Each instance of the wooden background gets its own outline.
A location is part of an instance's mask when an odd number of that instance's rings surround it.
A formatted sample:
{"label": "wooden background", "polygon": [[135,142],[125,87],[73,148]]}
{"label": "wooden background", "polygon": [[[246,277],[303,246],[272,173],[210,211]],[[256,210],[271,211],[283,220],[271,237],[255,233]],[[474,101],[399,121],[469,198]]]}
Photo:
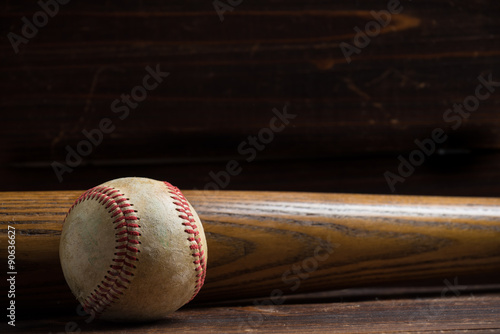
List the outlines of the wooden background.
{"label": "wooden background", "polygon": [[[453,131],[443,119],[443,112],[474,92],[478,76],[492,73],[493,80],[500,81],[500,3],[493,1],[401,1],[402,13],[392,17],[390,25],[347,63],[339,46],[342,41],[352,44],[356,26],[362,28],[373,19],[368,12],[387,9],[387,1],[244,1],[220,20],[211,1],[143,1],[72,1],[60,7],[58,12],[16,55],[7,38],[8,32],[21,33],[23,15],[30,19],[41,8],[33,1],[2,1],[0,15],[1,20],[0,105],[2,128],[0,135],[0,190],[44,190],[85,189],[119,176],[144,176],[168,180],[183,189],[201,189],[211,180],[208,173],[224,170],[227,161],[234,159],[242,163],[243,171],[232,178],[227,189],[244,190],[284,190],[386,194],[392,193],[383,175],[386,170],[397,172],[399,154],[406,156],[416,148],[413,140],[428,138],[434,128],[443,127],[450,138],[410,178],[396,186],[397,194],[499,196],[500,174],[500,89],[484,102],[459,129]],[[53,161],[65,162],[67,144],[73,148],[84,138],[82,131],[97,128],[102,118],[110,118],[116,128],[60,183],[50,165]],[[297,117],[249,164],[237,149],[241,143],[269,124],[273,108],[282,109],[286,102]],[[123,121],[111,109],[111,102],[141,83],[147,66],[157,65],[171,74]]]}
{"label": "wooden background", "polygon": [[[395,194],[499,197],[500,188],[500,86],[456,131],[442,119],[445,111],[474,93],[480,74],[500,82],[500,3],[496,1],[413,0],[401,2],[402,13],[391,17],[391,23],[347,63],[339,46],[344,42],[352,44],[355,31],[371,20],[370,11],[387,10],[388,1],[370,0],[344,1],[244,0],[220,20],[211,1],[96,1],[70,1],[15,54],[7,36],[11,32],[21,35],[24,15],[30,20],[40,8],[36,1],[0,1],[0,191],[61,190],[86,189],[119,176],[142,176],[167,180],[182,189],[203,189],[211,180],[210,173],[225,170],[227,162],[234,159],[240,163],[243,171],[231,178],[226,190],[267,190],[391,194],[383,172],[397,172],[399,155],[406,157],[416,148],[414,140],[428,138],[434,129],[443,127],[449,139],[403,183],[397,183]],[[254,330],[268,332],[373,332],[485,330],[500,328],[498,317],[499,302],[497,278],[493,275],[466,280],[460,275],[459,282],[469,287],[454,299],[442,298],[443,279],[430,282],[417,292],[407,287],[369,290],[348,290],[320,296],[291,299],[285,306],[256,306],[251,302],[209,308],[199,304],[181,311],[165,322],[134,327],[87,323],[73,312],[43,316],[49,309],[32,315],[37,320],[19,322],[21,332],[62,332],[72,317],[81,329],[110,333],[127,331],[150,332],[191,330],[203,323],[207,332],[241,332],[241,319],[255,312],[264,315],[265,321]],[[111,119],[116,128],[60,182],[50,165],[55,161],[65,163],[67,145],[74,149],[85,138],[81,131],[96,129],[103,118]],[[146,66],[158,67],[171,74],[121,121],[110,104],[142,83]],[[237,151],[240,145],[269,125],[275,107],[282,111],[284,104],[295,117],[250,163]],[[474,285],[482,280],[491,285]]]}

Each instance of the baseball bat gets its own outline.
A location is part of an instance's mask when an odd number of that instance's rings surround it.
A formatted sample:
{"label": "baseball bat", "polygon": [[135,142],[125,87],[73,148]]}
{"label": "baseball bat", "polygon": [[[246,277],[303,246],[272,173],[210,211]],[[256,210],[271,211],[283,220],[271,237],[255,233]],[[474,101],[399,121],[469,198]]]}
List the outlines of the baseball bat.
{"label": "baseball bat", "polygon": [[[234,299],[265,297],[277,298],[283,295],[424,279],[474,275],[498,274],[500,267],[500,198],[470,198],[283,192],[211,191],[182,191],[197,211],[204,225],[208,246],[208,265],[206,282],[195,301],[216,301]],[[83,191],[50,191],[46,192],[0,192],[0,249],[4,276],[7,271],[8,229],[15,229],[15,286],[16,302],[20,308],[40,310],[67,307],[73,310],[77,303],[65,282],[59,262],[58,249],[63,220],[68,209]]]}

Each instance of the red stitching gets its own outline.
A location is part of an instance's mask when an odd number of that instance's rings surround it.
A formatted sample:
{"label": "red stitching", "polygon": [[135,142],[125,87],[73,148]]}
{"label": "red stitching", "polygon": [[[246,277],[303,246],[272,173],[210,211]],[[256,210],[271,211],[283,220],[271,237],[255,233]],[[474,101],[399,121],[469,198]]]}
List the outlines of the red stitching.
{"label": "red stitching", "polygon": [[190,210],[189,203],[178,188],[167,182],[164,182],[168,189],[173,200],[173,204],[177,206],[176,210],[180,213],[179,217],[185,221],[181,225],[188,227],[190,227],[184,230],[188,235],[187,240],[195,243],[190,245],[190,251],[198,250],[202,250],[193,252],[192,255],[195,258],[193,262],[196,266],[194,271],[200,272],[196,275],[197,279],[194,291],[190,301],[197,295],[204,283],[206,275],[206,263],[204,251],[202,249],[202,245],[201,238],[197,237],[199,233],[194,217]]}
{"label": "red stitching", "polygon": [[[117,299],[123,294],[123,290],[127,289],[131,281],[124,276],[134,276],[133,270],[137,267],[132,263],[139,260],[135,255],[141,251],[136,246],[141,242],[133,237],[138,238],[141,234],[137,229],[141,226],[135,222],[141,220],[137,217],[136,210],[128,209],[132,205],[127,198],[117,189],[110,187],[100,186],[88,190],[79,197],[68,211],[66,218],[76,206],[86,200],[95,200],[106,208],[110,214],[117,231],[115,241],[119,244],[114,248],[122,250],[115,253],[115,257],[108,273],[94,291],[83,300],[82,304],[86,312],[90,314],[94,314],[98,317]],[[123,211],[122,208],[128,208]]]}
{"label": "red stitching", "polygon": [[111,212],[115,210],[115,209],[119,207],[118,204],[117,204],[113,201],[105,208],[108,209],[109,207],[109,205],[113,204],[113,207],[108,210]]}

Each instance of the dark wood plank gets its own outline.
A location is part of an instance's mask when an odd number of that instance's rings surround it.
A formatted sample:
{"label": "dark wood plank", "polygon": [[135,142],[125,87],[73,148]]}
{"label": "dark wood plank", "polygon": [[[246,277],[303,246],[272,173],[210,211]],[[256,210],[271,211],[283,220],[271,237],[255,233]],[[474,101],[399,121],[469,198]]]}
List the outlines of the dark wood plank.
{"label": "dark wood plank", "polygon": [[[156,1],[146,4],[115,5],[92,1],[84,3],[69,3],[16,55],[5,38],[0,50],[2,54],[0,93],[4,125],[2,134],[4,145],[0,159],[5,163],[31,163],[64,161],[66,145],[75,146],[82,138],[82,130],[96,128],[102,117],[111,117],[116,123],[116,129],[85,161],[90,162],[103,159],[118,161],[127,157],[177,159],[235,156],[235,149],[242,139],[268,125],[272,110],[290,102],[290,111],[299,116],[276,140],[273,149],[263,151],[259,158],[364,156],[381,152],[393,154],[414,149],[414,139],[427,137],[435,127],[443,127],[451,138],[442,147],[458,149],[499,149],[500,139],[496,129],[500,123],[497,111],[500,95],[494,93],[456,132],[442,118],[444,111],[474,92],[478,75],[490,73],[499,81],[499,5],[493,2],[456,5],[447,1],[422,1],[403,4],[405,10],[378,36],[349,64],[343,57],[339,43],[352,41],[355,26],[362,27],[371,20],[370,11],[386,10],[387,1],[368,1],[352,4],[311,1],[306,5],[282,1],[243,3],[221,23],[211,4],[167,4]],[[146,65],[157,65],[172,74],[123,122],[109,109],[112,101],[141,82]],[[15,4],[6,4],[2,14],[2,37],[10,31],[19,32],[22,24],[20,18],[37,10],[38,6],[25,0]]]}
{"label": "dark wood plank", "polygon": [[185,308],[173,314],[169,319],[159,322],[143,324],[112,324],[92,320],[88,317],[72,315],[21,321],[17,323],[16,330],[26,333],[52,332],[56,333],[65,332],[68,328],[79,329],[83,332],[104,333],[162,333],[166,332],[187,333],[197,332],[210,333],[241,333],[245,331],[260,333],[392,333],[456,333],[473,331],[483,333],[496,332],[500,330],[500,296],[496,294],[481,295],[475,296],[471,294],[467,295],[438,298],[368,301],[341,303],[304,304],[286,305],[261,305],[201,308]]}
{"label": "dark wood plank", "polygon": [[[231,177],[225,186],[221,183],[220,190],[300,191],[375,194],[393,194],[384,176],[385,171],[397,172],[400,162],[397,153],[393,155],[379,156],[321,159],[300,159],[256,160],[248,163],[243,156],[236,156],[235,160],[241,164],[242,169],[240,174]],[[59,182],[57,177],[49,164],[15,165],[0,169],[0,173],[3,177],[0,181],[0,189],[4,191],[14,191],[87,189],[111,179],[128,176],[142,176],[158,179],[166,179],[183,189],[204,189],[206,185],[215,181],[211,174],[217,174],[225,171],[230,157],[219,158],[215,161],[190,161],[188,156],[185,161],[174,161],[166,159],[137,160],[131,159],[117,161],[103,160],[82,164],[69,173],[63,174],[63,182]],[[431,157],[421,166],[416,168],[414,174],[406,178],[404,182],[395,184],[395,194],[420,195],[500,197],[500,187],[500,155],[486,152],[480,154],[463,151],[439,154]],[[275,146],[272,142],[267,149],[274,150]],[[408,156],[409,152],[401,154]]]}

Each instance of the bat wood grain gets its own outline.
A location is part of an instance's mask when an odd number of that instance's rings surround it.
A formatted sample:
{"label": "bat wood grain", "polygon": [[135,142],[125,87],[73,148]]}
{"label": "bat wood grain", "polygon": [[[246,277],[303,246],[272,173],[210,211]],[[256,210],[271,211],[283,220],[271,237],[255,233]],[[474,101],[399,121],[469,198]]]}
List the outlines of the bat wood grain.
{"label": "bat wood grain", "polygon": [[[278,298],[282,295],[432,278],[452,277],[459,275],[484,275],[498,273],[500,266],[500,199],[486,198],[394,196],[314,193],[221,191],[217,192],[195,191],[183,191],[186,197],[196,209],[205,227],[208,245],[208,269],[206,282],[196,301],[211,301],[264,297]],[[0,192],[0,253],[5,262],[7,258],[8,225],[16,229],[16,302],[21,308],[38,310],[54,307],[74,307],[77,303],[66,284],[59,264],[58,247],[63,220],[68,209],[83,191],[50,191],[46,192]]]}

